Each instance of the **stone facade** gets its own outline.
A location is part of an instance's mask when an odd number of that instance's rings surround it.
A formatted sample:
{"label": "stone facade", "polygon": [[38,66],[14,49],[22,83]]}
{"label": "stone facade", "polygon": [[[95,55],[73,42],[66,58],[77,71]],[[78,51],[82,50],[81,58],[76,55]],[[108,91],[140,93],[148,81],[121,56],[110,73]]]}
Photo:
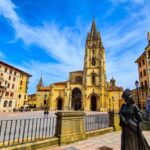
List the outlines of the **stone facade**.
{"label": "stone facade", "polygon": [[[115,106],[113,107],[119,110],[120,106],[121,95],[123,90],[122,87],[120,87],[116,86],[116,83],[114,84],[107,82],[106,77],[106,69],[105,50],[101,39],[100,32],[97,31],[96,25],[94,20],[93,20],[90,32],[87,35],[85,47],[85,51],[84,64],[83,70],[76,71],[72,72],[69,73],[69,79],[68,81],[60,82],[52,84],[46,88],[49,88],[48,104],[47,104],[51,111],[52,110],[75,110],[96,111],[106,111],[110,109],[109,107],[110,105],[109,103],[114,103],[112,104],[111,105],[111,110],[113,105],[114,104]],[[38,91],[43,88],[43,85],[39,86],[37,90]],[[112,100],[112,96],[115,100],[115,104]]]}

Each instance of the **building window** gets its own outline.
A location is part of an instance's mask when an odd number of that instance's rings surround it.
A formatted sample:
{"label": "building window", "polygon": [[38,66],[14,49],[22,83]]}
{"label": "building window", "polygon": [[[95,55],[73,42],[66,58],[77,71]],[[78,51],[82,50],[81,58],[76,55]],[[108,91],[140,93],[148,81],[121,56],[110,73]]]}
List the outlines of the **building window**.
{"label": "building window", "polygon": [[142,79],[142,72],[140,72],[140,76]]}
{"label": "building window", "polygon": [[5,68],[5,72],[7,72],[7,68]]}
{"label": "building window", "polygon": [[19,100],[21,98],[21,94],[19,94],[18,96]]}
{"label": "building window", "polygon": [[9,101],[5,100],[3,106],[3,107],[7,107],[8,102]]}
{"label": "building window", "polygon": [[94,73],[92,73],[92,84],[95,85],[96,81],[96,74]]}
{"label": "building window", "polygon": [[147,89],[147,81],[145,79],[144,83],[145,85],[145,89]]}
{"label": "building window", "polygon": [[143,89],[144,88],[143,83],[142,81],[141,83],[141,88]]}
{"label": "building window", "polygon": [[22,85],[22,81],[21,80],[20,85]]}
{"label": "building window", "polygon": [[7,86],[7,88],[10,88],[10,83],[8,83]]}
{"label": "building window", "polygon": [[26,99],[26,95],[24,95],[24,99]]}
{"label": "building window", "polygon": [[3,73],[1,73],[1,76],[3,76]]}
{"label": "building window", "polygon": [[23,87],[20,87],[20,91],[22,88]]}
{"label": "building window", "polygon": [[142,62],[143,66],[145,64],[145,60],[143,58]]}
{"label": "building window", "polygon": [[9,76],[9,80],[11,80],[11,76]]}
{"label": "building window", "polygon": [[144,72],[144,76],[146,76],[146,71],[145,68],[143,74]]}
{"label": "building window", "polygon": [[10,95],[12,98],[14,95],[13,91]]}
{"label": "building window", "polygon": [[14,76],[13,81],[15,81],[15,77]]}
{"label": "building window", "polygon": [[148,51],[148,58],[150,58],[150,51]]}
{"label": "building window", "polygon": [[16,72],[14,72],[14,75],[16,75]]}
{"label": "building window", "polygon": [[94,57],[92,57],[92,66],[95,66],[96,65],[96,61]]}
{"label": "building window", "polygon": [[10,74],[12,74],[12,70],[10,70]]}
{"label": "building window", "polygon": [[12,88],[13,89],[14,89],[15,85],[13,83]]}
{"label": "building window", "polygon": [[9,105],[7,106],[12,107],[12,101],[9,101]]}
{"label": "building window", "polygon": [[141,67],[141,62],[139,62],[139,67]]}
{"label": "building window", "polygon": [[9,92],[7,92],[6,91],[5,96],[9,96]]}

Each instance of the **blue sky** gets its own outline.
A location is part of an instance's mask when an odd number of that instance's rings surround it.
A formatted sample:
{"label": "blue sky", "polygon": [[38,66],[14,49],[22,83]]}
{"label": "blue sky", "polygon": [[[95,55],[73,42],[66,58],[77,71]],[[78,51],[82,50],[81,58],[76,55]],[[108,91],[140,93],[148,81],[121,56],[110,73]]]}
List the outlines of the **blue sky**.
{"label": "blue sky", "polygon": [[107,81],[109,81],[112,76],[117,80],[117,84],[126,88],[134,88],[134,83],[138,78],[137,66],[134,62],[138,56],[142,53],[147,45],[147,32],[150,31],[150,0],[69,0],[62,0],[64,1],[56,0],[0,0],[0,59],[32,74],[33,76],[30,80],[29,93],[35,92],[35,87],[41,75],[43,76],[44,84],[47,85],[59,81],[67,80],[70,71],[83,69],[84,49],[87,32],[89,32],[93,16],[95,17],[97,27],[101,34],[102,40],[106,51]]}

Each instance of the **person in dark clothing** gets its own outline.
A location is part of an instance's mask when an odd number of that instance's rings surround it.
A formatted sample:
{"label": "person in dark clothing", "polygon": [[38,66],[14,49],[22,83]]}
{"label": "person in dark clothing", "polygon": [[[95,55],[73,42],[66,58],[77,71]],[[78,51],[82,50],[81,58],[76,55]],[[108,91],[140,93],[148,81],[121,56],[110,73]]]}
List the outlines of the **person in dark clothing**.
{"label": "person in dark clothing", "polygon": [[142,130],[140,126],[140,122],[142,122],[142,115],[137,105],[135,104],[134,103],[130,89],[126,89],[123,93],[122,98],[124,98],[125,102],[125,104],[123,104],[119,112],[120,118],[120,126],[122,127],[121,142],[121,150],[150,150],[150,147],[147,142],[142,133]]}

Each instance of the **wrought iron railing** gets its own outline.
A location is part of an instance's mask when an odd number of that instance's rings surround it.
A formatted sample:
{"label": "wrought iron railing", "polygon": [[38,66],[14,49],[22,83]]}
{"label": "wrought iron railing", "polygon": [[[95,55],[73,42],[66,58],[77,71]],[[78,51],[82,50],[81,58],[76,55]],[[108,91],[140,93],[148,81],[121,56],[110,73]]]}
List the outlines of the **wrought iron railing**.
{"label": "wrought iron railing", "polygon": [[99,130],[100,129],[109,127],[109,114],[107,113],[103,113],[99,114],[94,114],[86,115],[85,120],[85,126],[86,132],[90,131]]}
{"label": "wrought iron railing", "polygon": [[0,120],[0,147],[4,147],[14,145],[21,144],[29,142],[37,141],[42,140],[53,137],[55,136],[56,126],[56,117],[46,117],[42,118],[35,118],[25,119],[7,120]]}

